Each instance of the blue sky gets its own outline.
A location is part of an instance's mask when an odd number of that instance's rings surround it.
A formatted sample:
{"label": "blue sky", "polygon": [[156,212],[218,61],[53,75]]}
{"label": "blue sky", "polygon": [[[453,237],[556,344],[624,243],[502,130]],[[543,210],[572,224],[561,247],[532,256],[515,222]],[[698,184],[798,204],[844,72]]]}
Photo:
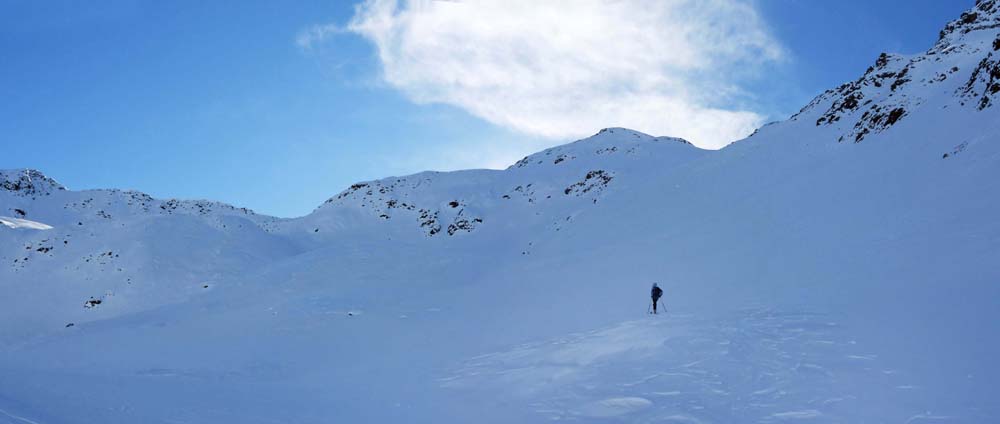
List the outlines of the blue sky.
{"label": "blue sky", "polygon": [[[158,197],[208,198],[280,216],[303,215],[353,182],[432,169],[447,170],[474,167],[501,167],[524,155],[611,126],[631,126],[660,135],[683,135],[706,147],[762,122],[788,117],[821,91],[857,77],[883,51],[913,53],[930,47],[942,25],[973,5],[973,1],[800,1],[788,0],[679,2],[653,2],[655,10],[628,9],[628,0],[610,11],[599,4],[562,11],[556,2],[536,11],[523,2],[502,2],[503,7],[473,11],[434,4],[392,6],[379,0],[358,9],[348,1],[38,1],[0,0],[0,168],[37,168],[73,189],[131,187]],[[692,34],[679,42],[676,33]]]}

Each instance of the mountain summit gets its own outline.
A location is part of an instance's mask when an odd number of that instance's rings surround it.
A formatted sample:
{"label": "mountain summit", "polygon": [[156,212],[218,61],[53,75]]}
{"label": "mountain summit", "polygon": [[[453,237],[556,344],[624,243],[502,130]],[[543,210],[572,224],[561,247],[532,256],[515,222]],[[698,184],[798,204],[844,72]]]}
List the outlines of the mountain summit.
{"label": "mountain summit", "polygon": [[31,169],[15,169],[13,170],[0,170],[0,190],[6,191],[21,196],[44,196],[60,190],[65,190],[64,187],[54,180],[46,176],[42,172]]}

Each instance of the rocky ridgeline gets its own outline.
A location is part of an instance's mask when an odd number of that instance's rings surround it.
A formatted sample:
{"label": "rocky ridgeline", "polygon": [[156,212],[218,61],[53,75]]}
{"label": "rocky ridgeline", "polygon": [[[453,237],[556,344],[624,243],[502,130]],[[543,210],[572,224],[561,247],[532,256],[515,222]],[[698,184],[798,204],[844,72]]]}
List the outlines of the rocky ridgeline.
{"label": "rocky ridgeline", "polygon": [[66,203],[63,209],[71,209],[79,213],[83,217],[94,219],[112,220],[118,215],[124,214],[129,217],[142,216],[166,216],[178,214],[202,217],[215,224],[220,228],[225,228],[226,224],[217,218],[233,216],[246,218],[266,231],[271,231],[277,218],[256,214],[253,210],[233,206],[225,203],[205,200],[156,199],[143,192],[128,190],[106,189],[108,190],[91,190],[78,193],[86,196]]}
{"label": "rocky ridgeline", "polygon": [[[806,116],[814,117],[816,126],[837,127],[839,131],[838,141],[860,142],[870,135],[887,130],[910,115],[912,111],[922,106],[935,91],[929,89],[946,83],[960,105],[973,104],[980,110],[990,107],[994,97],[1000,90],[1000,25],[1000,4],[995,0],[979,0],[976,6],[945,26],[934,46],[925,52],[911,57],[893,54],[882,53],[860,78],[822,93],[791,119],[796,120]],[[968,62],[969,56],[979,63],[972,69],[962,69],[957,64]]]}
{"label": "rocky ridgeline", "polygon": [[[250,209],[237,207],[221,202],[202,200],[156,199],[145,193],[133,190],[105,189],[71,192],[53,179],[36,170],[25,169],[0,170],[0,194],[7,194],[23,200],[44,198],[58,203],[64,211],[76,213],[78,220],[71,224],[82,225],[88,220],[107,221],[122,217],[183,214],[211,218],[226,216],[236,216],[245,217],[266,230],[273,228],[276,218],[256,214]],[[18,201],[0,203],[0,216],[7,215],[17,218],[32,218],[33,204]],[[46,204],[50,209],[52,204]]]}
{"label": "rocky ridgeline", "polygon": [[[599,197],[612,183],[617,173],[612,168],[633,166],[627,162],[621,164],[620,159],[639,159],[653,154],[651,147],[661,147],[670,143],[677,143],[694,147],[685,139],[670,137],[656,137],[626,128],[605,128],[592,136],[572,143],[551,148],[523,158],[507,169],[515,180],[525,178],[537,178],[540,172],[546,174],[547,180],[526,182],[515,186],[502,195],[502,199],[523,199],[532,204],[549,199],[564,197],[587,197],[591,203],[597,203]],[[565,172],[555,173],[560,170]]]}
{"label": "rocky ridgeline", "polygon": [[968,11],[962,13],[959,18],[948,23],[939,33],[939,44],[943,41],[953,40],[962,35],[975,31],[994,29],[1000,27],[1000,1],[996,0],[977,0],[975,7]]}
{"label": "rocky ridgeline", "polygon": [[[817,126],[834,124],[845,118],[856,119],[849,131],[839,137],[838,141],[842,141],[846,138],[856,142],[862,141],[867,134],[880,132],[892,126],[907,114],[907,110],[919,104],[923,99],[913,97],[899,89],[912,81],[911,71],[916,62],[906,60],[900,56],[883,53],[876,61],[875,65],[868,68],[864,75],[857,80],[842,85],[836,89],[828,92],[833,100],[828,108],[816,121]],[[856,117],[857,112],[862,111],[860,117]]]}
{"label": "rocky ridgeline", "polygon": [[0,191],[5,191],[16,196],[29,197],[48,196],[54,192],[66,190],[64,187],[53,179],[36,170],[30,169],[19,169],[17,170],[0,170]]}
{"label": "rocky ridgeline", "polygon": [[[545,216],[549,210],[542,205],[562,199],[583,199],[592,204],[614,183],[617,168],[632,165],[621,160],[657,157],[657,149],[675,143],[691,145],[684,139],[652,136],[624,128],[606,128],[594,135],[576,142],[548,149],[525,157],[503,171],[470,171],[466,173],[426,172],[409,176],[357,183],[325,202],[319,209],[330,211],[340,208],[353,208],[380,221],[409,221],[429,237],[470,233],[488,221],[488,214],[495,214],[490,220],[495,221],[499,212],[507,208],[530,207],[532,216]],[[318,223],[307,231],[322,233],[324,224]]]}

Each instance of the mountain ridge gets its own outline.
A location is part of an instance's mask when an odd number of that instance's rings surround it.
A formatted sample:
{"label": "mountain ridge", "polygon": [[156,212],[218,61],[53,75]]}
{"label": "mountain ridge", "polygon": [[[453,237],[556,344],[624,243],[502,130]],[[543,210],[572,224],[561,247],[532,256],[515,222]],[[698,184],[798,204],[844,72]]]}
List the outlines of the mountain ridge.
{"label": "mountain ridge", "polygon": [[[817,126],[834,126],[839,133],[837,142],[848,140],[859,144],[869,134],[884,131],[907,117],[912,109],[921,107],[929,99],[907,92],[909,86],[919,84],[922,88],[948,81],[949,88],[960,107],[971,101],[980,111],[992,106],[993,98],[1000,90],[1000,58],[995,58],[1000,50],[1000,33],[994,30],[1000,27],[1000,4],[993,0],[979,0],[973,7],[945,25],[934,45],[922,53],[910,55],[883,52],[860,77],[818,95],[799,111],[787,119],[770,123],[754,131],[747,139],[754,137],[765,127],[783,124],[810,116]],[[511,165],[507,168],[527,166],[530,157],[570,148],[577,143],[601,142],[601,135],[610,132],[619,131],[644,140],[673,140],[689,144],[686,140],[665,136],[656,137],[626,128],[609,127],[600,130],[593,136],[539,151]],[[1,188],[30,187],[31,178],[46,180],[53,190],[65,188],[38,170],[26,169],[3,169]],[[928,66],[941,63],[941,57],[953,56],[957,53],[967,53],[965,58],[951,58],[948,66]],[[228,204],[205,199],[183,200],[170,198],[165,200],[183,202]],[[359,182],[351,185],[371,183],[402,177],[387,177],[381,179]],[[14,181],[10,173],[22,173],[20,184]],[[437,171],[423,171],[403,177],[414,177],[426,173],[441,173]],[[334,196],[318,206],[317,210],[337,197]],[[956,60],[968,66],[956,67]],[[953,81],[966,81],[957,86]],[[726,147],[743,141],[738,139]],[[825,107],[821,114],[814,113]]]}

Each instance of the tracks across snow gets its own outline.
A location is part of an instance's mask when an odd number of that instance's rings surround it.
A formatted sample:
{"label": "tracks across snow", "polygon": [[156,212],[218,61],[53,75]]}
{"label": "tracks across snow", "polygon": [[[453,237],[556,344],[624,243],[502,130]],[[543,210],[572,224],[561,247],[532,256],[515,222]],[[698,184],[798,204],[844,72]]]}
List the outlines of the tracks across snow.
{"label": "tracks across snow", "polygon": [[26,418],[12,414],[0,408],[0,423],[23,424],[40,424],[35,421],[30,420]]}
{"label": "tracks across snow", "polygon": [[516,347],[509,350],[471,358],[440,383],[460,395],[495,399],[498,405],[515,406],[551,419],[581,422],[602,421],[703,423],[722,422],[901,422],[923,413],[910,398],[905,372],[889,369],[878,356],[850,338],[850,332],[829,315],[797,311],[747,309],[719,319],[705,319],[690,315],[664,315],[624,322],[604,329]]}

